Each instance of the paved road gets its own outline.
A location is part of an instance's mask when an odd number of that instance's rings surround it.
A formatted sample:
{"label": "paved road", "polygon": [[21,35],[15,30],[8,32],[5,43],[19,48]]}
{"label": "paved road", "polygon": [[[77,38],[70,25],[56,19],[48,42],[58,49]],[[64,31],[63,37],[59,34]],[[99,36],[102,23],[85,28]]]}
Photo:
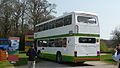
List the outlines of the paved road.
{"label": "paved road", "polygon": [[[36,64],[36,68],[118,68],[116,67],[118,66],[109,64],[99,61],[86,62],[83,64],[69,63],[65,63],[59,64],[55,62],[51,61],[43,61],[40,63]],[[21,66],[19,67],[15,67],[18,68],[29,68],[26,66]]]}

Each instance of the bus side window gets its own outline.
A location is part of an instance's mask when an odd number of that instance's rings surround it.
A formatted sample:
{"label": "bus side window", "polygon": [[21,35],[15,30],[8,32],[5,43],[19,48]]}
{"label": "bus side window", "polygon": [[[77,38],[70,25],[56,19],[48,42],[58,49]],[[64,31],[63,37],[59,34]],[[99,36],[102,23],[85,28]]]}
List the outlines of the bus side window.
{"label": "bus side window", "polygon": [[53,24],[49,23],[49,29],[52,29],[52,25]]}
{"label": "bus side window", "polygon": [[52,29],[54,28],[54,24],[52,20],[51,24],[53,25],[51,25]]}
{"label": "bus side window", "polygon": [[43,24],[43,30],[45,30],[45,26],[47,25]]}
{"label": "bus side window", "polygon": [[68,15],[70,16],[66,16],[64,19],[64,26],[69,25],[72,23],[72,15]]}
{"label": "bus side window", "polygon": [[56,28],[59,27],[59,22],[58,21],[60,20],[56,20]]}
{"label": "bus side window", "polygon": [[57,24],[58,22],[58,27],[60,27],[64,25],[63,22],[63,18],[58,19],[58,20]]}
{"label": "bus side window", "polygon": [[42,47],[66,47],[67,45],[67,39],[65,38],[59,38],[57,39],[52,39],[39,41],[39,46]]}
{"label": "bus side window", "polygon": [[63,45],[62,43],[63,47],[65,47],[67,46],[67,39],[65,38],[63,38]]}
{"label": "bus side window", "polygon": [[38,39],[37,44],[37,46],[40,47],[40,41]]}
{"label": "bus side window", "polygon": [[44,30],[47,30],[47,24],[48,23],[44,24]]}
{"label": "bus side window", "polygon": [[51,47],[55,47],[55,39],[51,39]]}
{"label": "bus side window", "polygon": [[54,28],[58,28],[56,26],[56,20],[53,21],[54,27]]}
{"label": "bus side window", "polygon": [[42,25],[38,26],[38,31],[41,31],[41,26]]}
{"label": "bus side window", "polygon": [[40,31],[43,31],[43,25],[39,26],[41,27]]}
{"label": "bus side window", "polygon": [[38,32],[39,28],[39,26],[37,26],[36,28],[35,26],[35,31]]}

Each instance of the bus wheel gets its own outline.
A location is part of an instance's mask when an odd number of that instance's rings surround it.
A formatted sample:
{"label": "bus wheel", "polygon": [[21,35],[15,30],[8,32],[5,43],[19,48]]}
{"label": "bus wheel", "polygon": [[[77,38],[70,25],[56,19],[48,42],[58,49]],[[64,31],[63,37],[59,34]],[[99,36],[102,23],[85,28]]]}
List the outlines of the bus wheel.
{"label": "bus wheel", "polygon": [[56,58],[57,63],[61,63],[62,61],[62,57],[61,53],[57,53]]}

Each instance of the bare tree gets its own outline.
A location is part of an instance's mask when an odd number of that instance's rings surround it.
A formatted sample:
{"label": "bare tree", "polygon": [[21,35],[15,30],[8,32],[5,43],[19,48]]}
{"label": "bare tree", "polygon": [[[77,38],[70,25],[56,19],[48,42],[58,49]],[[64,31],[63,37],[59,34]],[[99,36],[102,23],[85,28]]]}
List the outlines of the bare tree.
{"label": "bare tree", "polygon": [[20,30],[19,31],[20,22],[19,22],[22,15],[22,5],[19,1],[15,1],[12,8],[13,8],[14,12],[12,15],[12,20],[13,24],[12,28],[13,32],[14,35],[18,35]]}
{"label": "bare tree", "polygon": [[14,31],[15,36],[16,35],[20,35],[18,34],[23,33],[24,29],[24,23],[26,26],[25,20],[25,16],[26,6],[25,2],[26,4],[26,1],[21,1],[17,0],[19,1],[14,2],[14,7],[13,5],[14,11],[14,13],[12,17],[13,17],[14,27],[13,25],[14,29],[13,27]]}
{"label": "bare tree", "polygon": [[29,24],[30,22],[33,26],[33,30],[36,30],[34,28],[36,24],[40,23],[46,20],[53,18],[53,15],[52,17],[51,13],[55,13],[54,8],[55,10],[56,5],[54,4],[48,3],[48,1],[44,0],[27,0],[28,13],[27,11],[27,13],[30,19],[29,20]]}
{"label": "bare tree", "polygon": [[25,32],[31,30],[29,31],[33,30],[34,32],[35,28],[34,30],[35,25],[42,22],[50,19],[54,17],[52,14],[53,13],[57,13],[53,10],[55,10],[56,6],[55,4],[52,4],[45,0],[1,0],[0,7],[0,25],[1,23],[0,28],[0,37],[4,37],[15,36],[24,35]]}
{"label": "bare tree", "polygon": [[3,0],[0,5],[0,19],[1,27],[0,25],[1,29],[1,35],[2,33],[1,37],[8,37],[10,33],[11,29],[10,31],[12,23],[11,20],[11,18],[13,11],[12,7],[11,9],[12,3],[12,2],[8,0]]}
{"label": "bare tree", "polygon": [[114,42],[113,44],[120,44],[120,27],[117,27],[116,29],[112,31],[112,36],[113,34],[112,39]]}

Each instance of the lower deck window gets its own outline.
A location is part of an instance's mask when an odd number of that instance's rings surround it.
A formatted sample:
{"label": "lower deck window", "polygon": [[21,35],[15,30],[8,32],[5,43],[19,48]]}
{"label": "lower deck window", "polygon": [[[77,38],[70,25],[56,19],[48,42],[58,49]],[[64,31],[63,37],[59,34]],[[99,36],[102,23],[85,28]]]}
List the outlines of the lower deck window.
{"label": "lower deck window", "polygon": [[58,38],[56,39],[52,39],[40,40],[38,42],[38,46],[41,47],[66,47],[67,45],[66,41],[67,43],[67,39],[65,38]]}
{"label": "lower deck window", "polygon": [[79,39],[79,43],[96,43],[96,39],[94,38],[86,38],[80,37]]}

